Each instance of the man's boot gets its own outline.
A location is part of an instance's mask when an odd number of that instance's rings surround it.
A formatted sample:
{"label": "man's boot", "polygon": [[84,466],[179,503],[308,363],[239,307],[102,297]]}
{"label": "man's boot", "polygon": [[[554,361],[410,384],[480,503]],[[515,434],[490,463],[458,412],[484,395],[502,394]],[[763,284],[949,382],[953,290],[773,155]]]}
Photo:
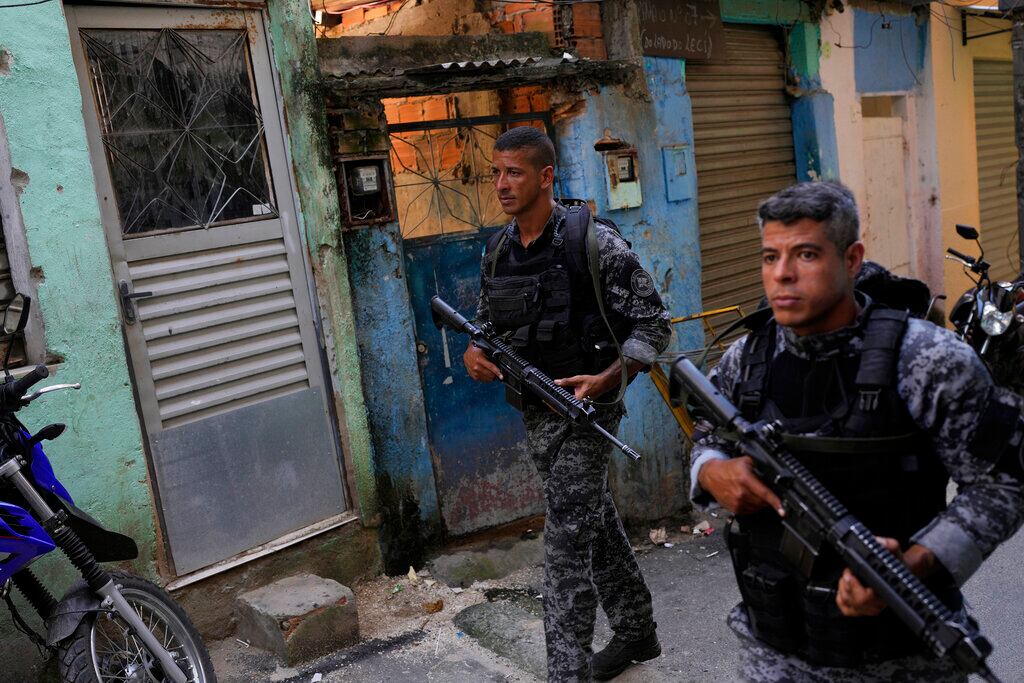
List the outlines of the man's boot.
{"label": "man's boot", "polygon": [[640,640],[626,641],[616,634],[605,648],[593,655],[592,662],[592,675],[595,680],[608,680],[618,675],[632,663],[650,660],[661,655],[661,647],[656,634],[653,632]]}

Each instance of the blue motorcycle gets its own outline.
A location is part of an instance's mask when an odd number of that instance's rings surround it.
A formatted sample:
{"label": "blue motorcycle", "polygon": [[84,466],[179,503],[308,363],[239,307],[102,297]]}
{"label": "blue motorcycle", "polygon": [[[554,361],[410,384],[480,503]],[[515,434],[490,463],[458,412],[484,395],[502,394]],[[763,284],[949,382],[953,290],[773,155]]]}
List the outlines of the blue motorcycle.
{"label": "blue motorcycle", "polygon": [[[53,391],[81,388],[76,384],[53,385],[28,393],[31,388],[50,374],[44,365],[13,381],[8,371],[11,336],[25,328],[31,300],[19,293],[6,309],[0,332],[7,336],[8,350],[2,366],[7,381],[0,386],[0,597],[7,603],[17,628],[33,639],[37,646],[56,652],[61,679],[68,683],[217,683],[205,644],[181,607],[163,589],[137,576],[118,571],[107,571],[99,563],[132,560],[139,554],[133,539],[102,527],[97,521],[76,507],[69,493],[56,477],[40,443],[57,438],[64,430],[64,424],[49,425],[33,435],[15,417],[20,409]],[[28,567],[34,560],[59,548],[82,576],[58,602]],[[18,590],[42,619],[46,628],[45,637],[34,632],[19,614],[11,598],[12,588]]]}

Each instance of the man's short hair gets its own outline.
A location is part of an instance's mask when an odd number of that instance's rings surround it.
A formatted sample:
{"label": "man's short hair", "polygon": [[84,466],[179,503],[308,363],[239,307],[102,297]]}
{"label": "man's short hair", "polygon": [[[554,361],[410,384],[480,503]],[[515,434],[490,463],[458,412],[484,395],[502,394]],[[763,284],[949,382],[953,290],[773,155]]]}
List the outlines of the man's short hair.
{"label": "man's short hair", "polygon": [[766,222],[778,221],[788,226],[804,218],[822,222],[827,238],[837,246],[840,254],[844,254],[849,246],[859,240],[859,219],[854,195],[845,185],[835,181],[814,181],[797,183],[778,192],[762,202],[758,209],[758,222],[762,233]]}
{"label": "man's short hair", "polygon": [[550,138],[543,132],[531,126],[518,126],[510,129],[498,137],[494,144],[494,151],[516,151],[525,150],[532,161],[539,170],[549,166],[554,166],[556,161],[556,155],[554,146]]}

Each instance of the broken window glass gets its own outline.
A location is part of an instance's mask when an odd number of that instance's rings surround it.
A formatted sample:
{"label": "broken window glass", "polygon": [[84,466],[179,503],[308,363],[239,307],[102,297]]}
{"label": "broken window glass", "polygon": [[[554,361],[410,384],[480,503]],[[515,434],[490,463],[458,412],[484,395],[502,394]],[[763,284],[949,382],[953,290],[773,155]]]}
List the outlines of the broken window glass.
{"label": "broken window glass", "polygon": [[162,230],[205,227],[277,215],[269,176],[263,125],[252,80],[245,30],[163,30],[81,30],[100,122],[100,132],[108,162],[123,234],[129,237]]}

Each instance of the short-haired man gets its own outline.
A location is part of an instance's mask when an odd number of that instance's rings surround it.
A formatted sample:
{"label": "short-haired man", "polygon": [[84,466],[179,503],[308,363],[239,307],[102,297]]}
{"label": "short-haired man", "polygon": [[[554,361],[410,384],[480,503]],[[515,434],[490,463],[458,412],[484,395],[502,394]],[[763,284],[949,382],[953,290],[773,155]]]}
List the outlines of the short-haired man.
{"label": "short-haired man", "polygon": [[[729,348],[711,378],[750,420],[779,419],[789,447],[807,467],[953,610],[963,609],[959,589],[997,545],[1014,533],[1024,516],[1021,469],[1022,418],[1020,397],[995,387],[987,371],[972,350],[943,328],[875,304],[853,287],[864,256],[853,195],[837,182],[798,183],[760,204],[762,279],[773,317]],[[692,454],[692,497],[697,504],[710,504],[712,497],[736,515],[727,537],[743,601],[727,619],[741,640],[740,673],[749,681],[966,681],[950,661],[932,659],[871,590],[863,586],[831,551],[819,556],[808,579],[788,564],[780,553],[782,507],[773,492],[754,474],[751,458],[735,452],[724,441],[711,436],[700,439]],[[947,507],[946,487],[951,475],[959,491]]]}
{"label": "short-haired man", "polygon": [[[481,265],[481,292],[476,316],[506,334],[522,355],[578,397],[610,402],[599,407],[599,424],[614,434],[625,410],[616,396],[623,374],[617,342],[629,377],[652,363],[669,342],[669,320],[652,279],[615,229],[595,221],[603,315],[584,253],[589,214],[584,207],[569,209],[553,200],[555,152],[550,138],[533,127],[516,127],[501,135],[495,142],[492,169],[498,200],[512,221],[489,241]],[[537,403],[524,409],[528,449],[543,481],[545,505],[545,577],[544,614],[548,675],[550,681],[585,681],[614,677],[633,661],[649,660],[660,654],[650,595],[606,485],[610,445],[593,431],[578,427]],[[499,369],[471,344],[463,356],[470,377],[485,382],[500,378]],[[594,655],[591,649],[596,611],[599,600],[615,633],[608,647]]]}

